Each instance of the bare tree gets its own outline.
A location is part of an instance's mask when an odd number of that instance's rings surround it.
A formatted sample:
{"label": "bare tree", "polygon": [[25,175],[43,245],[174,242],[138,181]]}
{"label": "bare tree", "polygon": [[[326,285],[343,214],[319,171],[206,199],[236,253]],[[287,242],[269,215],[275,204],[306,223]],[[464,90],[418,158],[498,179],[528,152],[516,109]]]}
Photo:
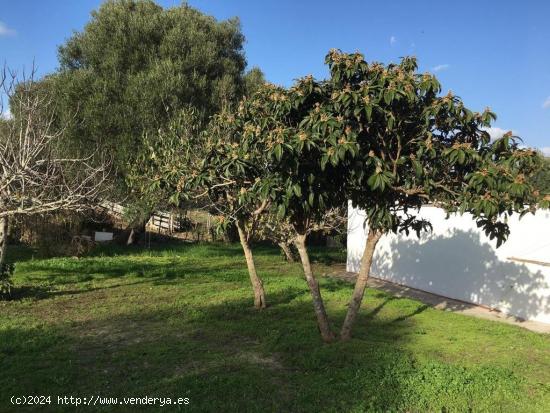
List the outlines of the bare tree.
{"label": "bare tree", "polygon": [[108,162],[97,162],[97,154],[92,154],[85,157],[66,157],[63,145],[64,126],[55,125],[54,104],[49,94],[40,92],[34,79],[34,69],[29,77],[18,80],[16,73],[4,68],[0,78],[0,95],[5,95],[0,101],[0,113],[4,114],[9,101],[10,116],[2,115],[0,122],[0,266],[4,263],[7,241],[7,229],[8,221],[11,217],[51,213],[64,210],[82,211],[92,206],[105,189],[109,174]]}

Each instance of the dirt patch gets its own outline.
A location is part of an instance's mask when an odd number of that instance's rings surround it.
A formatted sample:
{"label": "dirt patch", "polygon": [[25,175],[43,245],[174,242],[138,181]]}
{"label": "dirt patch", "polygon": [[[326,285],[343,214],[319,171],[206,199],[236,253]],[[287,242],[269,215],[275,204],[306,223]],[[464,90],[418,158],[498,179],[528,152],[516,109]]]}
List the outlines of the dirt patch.
{"label": "dirt patch", "polygon": [[255,365],[273,370],[282,370],[285,368],[278,359],[274,356],[266,356],[256,352],[244,352],[238,356],[250,364],[254,364]]}

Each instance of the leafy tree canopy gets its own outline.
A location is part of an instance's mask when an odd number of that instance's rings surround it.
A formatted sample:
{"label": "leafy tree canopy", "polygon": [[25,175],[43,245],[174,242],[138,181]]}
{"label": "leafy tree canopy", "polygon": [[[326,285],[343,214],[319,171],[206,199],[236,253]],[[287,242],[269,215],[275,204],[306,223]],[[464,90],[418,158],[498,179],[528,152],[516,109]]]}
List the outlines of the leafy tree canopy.
{"label": "leafy tree canopy", "polygon": [[541,167],[541,158],[533,149],[519,147],[518,138],[509,133],[492,143],[485,129],[497,116],[488,109],[481,113],[467,109],[461,99],[450,92],[442,97],[440,84],[432,74],[418,74],[415,58],[405,58],[398,64],[382,65],[378,63],[367,64],[360,53],[346,54],[332,50],[326,59],[331,71],[331,98],[324,106],[330,117],[343,116],[343,122],[340,126],[349,140],[356,143],[358,151],[350,165],[349,197],[353,203],[365,209],[371,226],[385,231],[408,230],[420,230],[425,223],[408,214],[409,210],[431,202],[451,212],[470,212],[491,238],[497,237],[497,244],[503,241],[508,233],[507,225],[498,218],[517,212],[522,214],[533,210],[541,199],[527,179]]}
{"label": "leafy tree canopy", "polygon": [[241,205],[268,204],[281,218],[292,223],[296,232],[296,243],[312,295],[321,334],[327,342],[333,339],[317,282],[313,275],[305,244],[308,229],[330,209],[337,208],[348,200],[366,211],[369,227],[369,235],[361,269],[341,334],[342,339],[348,339],[362,299],[376,243],[383,233],[414,230],[417,234],[431,226],[416,214],[422,205],[434,204],[450,212],[469,213],[491,238],[496,238],[498,246],[508,235],[507,216],[514,213],[525,214],[540,206],[548,206],[548,202],[530,182],[531,178],[541,167],[542,158],[532,149],[520,147],[518,138],[509,133],[492,143],[486,129],[497,116],[488,109],[481,113],[468,109],[460,98],[450,93],[442,97],[440,84],[432,74],[418,74],[416,59],[407,56],[398,64],[367,63],[361,53],[347,54],[332,49],[325,59],[330,69],[330,79],[317,81],[311,77],[301,79],[290,89],[265,85],[250,99],[245,99],[234,114],[228,116],[220,123],[228,140],[223,158],[225,178],[232,181],[236,175],[247,185],[235,196]]}
{"label": "leafy tree canopy", "polygon": [[246,73],[244,77],[245,95],[250,96],[254,95],[266,82],[265,76],[259,67],[254,67]]}
{"label": "leafy tree canopy", "polygon": [[57,94],[58,112],[62,122],[70,125],[69,132],[75,151],[91,142],[100,143],[105,150],[114,153],[119,174],[123,183],[130,162],[136,153],[143,148],[145,135],[149,136],[160,128],[166,128],[171,119],[178,116],[181,110],[191,107],[197,111],[199,122],[241,97],[245,92],[244,70],[246,63],[242,47],[244,39],[237,18],[219,22],[186,5],[165,9],[148,0],[112,0],[106,2],[96,11],[82,32],[75,33],[59,50],[60,71],[47,79],[53,83]]}
{"label": "leafy tree canopy", "polygon": [[281,217],[290,216],[294,219],[315,216],[346,199],[366,210],[370,226],[383,231],[420,231],[429,224],[415,218],[414,211],[424,204],[435,204],[450,212],[471,213],[488,234],[502,242],[507,236],[507,225],[500,218],[515,212],[523,214],[533,210],[542,199],[528,179],[541,168],[542,158],[532,149],[520,147],[518,138],[509,133],[495,141],[491,141],[486,129],[496,117],[489,109],[481,113],[468,109],[460,98],[450,93],[441,97],[441,87],[434,75],[417,73],[416,59],[406,57],[398,64],[367,63],[360,53],[346,54],[333,50],[325,58],[332,74],[327,81],[319,82],[308,76],[289,89],[269,86],[241,104],[232,127],[241,129],[240,137],[243,149],[256,145],[262,145],[271,173],[256,185],[260,197],[270,197]]}
{"label": "leafy tree canopy", "polygon": [[542,166],[541,170],[532,177],[532,182],[533,186],[537,189],[543,194],[550,195],[550,158],[546,157]]}

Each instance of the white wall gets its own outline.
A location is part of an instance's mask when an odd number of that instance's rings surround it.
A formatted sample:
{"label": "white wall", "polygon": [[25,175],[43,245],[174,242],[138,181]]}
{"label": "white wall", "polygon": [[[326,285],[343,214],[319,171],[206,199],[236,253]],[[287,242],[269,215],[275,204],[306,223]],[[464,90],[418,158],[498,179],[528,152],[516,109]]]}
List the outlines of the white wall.
{"label": "white wall", "polygon": [[[550,323],[550,267],[536,264],[525,264],[507,259],[511,257],[550,262],[550,212],[542,211],[524,216],[520,221],[516,215],[509,220],[511,234],[507,241],[496,250],[495,241],[489,240],[468,215],[453,215],[446,221],[444,211],[434,207],[423,207],[419,214],[432,222],[434,232],[423,234],[419,240],[412,232],[408,237],[404,235],[386,235],[380,241],[376,250],[371,274],[376,277],[440,295],[490,307],[524,319]],[[349,207],[348,212],[347,271],[358,272],[366,238],[363,212]]]}
{"label": "white wall", "polygon": [[101,242],[112,241],[113,239],[113,233],[111,232],[104,232],[96,231],[94,234],[94,240],[97,242]]}

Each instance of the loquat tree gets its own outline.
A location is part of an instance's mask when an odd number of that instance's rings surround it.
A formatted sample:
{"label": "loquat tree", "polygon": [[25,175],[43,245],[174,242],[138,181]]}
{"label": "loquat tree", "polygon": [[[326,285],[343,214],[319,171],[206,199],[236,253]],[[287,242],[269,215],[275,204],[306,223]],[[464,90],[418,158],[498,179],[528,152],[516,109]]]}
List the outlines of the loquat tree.
{"label": "loquat tree", "polygon": [[[540,169],[542,159],[534,150],[520,147],[518,138],[509,133],[493,142],[486,130],[496,117],[489,109],[480,114],[466,108],[461,99],[451,93],[441,96],[441,86],[433,74],[418,74],[416,59],[407,56],[398,64],[367,63],[360,53],[348,54],[333,50],[326,57],[330,70],[330,79],[319,82],[310,77],[301,79],[290,89],[267,85],[230,120],[243,122],[236,147],[245,155],[250,147],[261,148],[255,165],[262,165],[262,170],[246,193],[249,199],[266,202],[281,220],[289,220],[295,231],[295,243],[300,255],[322,338],[328,342],[334,339],[318,284],[312,270],[306,245],[306,236],[327,211],[344,205],[347,199],[367,212],[368,238],[354,290],[340,335],[342,340],[349,340],[364,294],[376,245],[381,237],[391,232],[420,232],[431,229],[431,224],[417,215],[422,205],[433,204],[450,213],[468,213],[499,246],[510,233],[505,219],[514,213],[525,214],[548,205],[548,199],[542,197],[530,182],[530,177]],[[255,116],[241,116],[251,107]],[[242,162],[237,153],[235,162]]]}
{"label": "loquat tree", "polygon": [[491,142],[487,129],[497,116],[488,109],[481,113],[468,109],[460,98],[450,92],[442,97],[440,84],[433,74],[418,74],[416,60],[412,57],[403,58],[399,64],[367,63],[360,53],[346,54],[333,49],[327,56],[326,61],[330,69],[330,80],[326,83],[331,95],[322,108],[330,117],[343,119],[340,126],[346,141],[356,146],[343,161],[347,170],[345,180],[346,193],[353,205],[366,211],[368,234],[360,269],[344,323],[340,333],[342,340],[349,340],[365,290],[376,245],[382,236],[391,232],[419,232],[431,229],[431,223],[418,217],[417,213],[423,205],[432,204],[450,213],[469,214],[491,239],[496,239],[497,248],[510,235],[506,218],[515,213],[522,215],[533,211],[539,206],[549,206],[528,179],[540,169],[542,159],[533,149],[519,147],[520,140],[509,132],[500,139]]}

